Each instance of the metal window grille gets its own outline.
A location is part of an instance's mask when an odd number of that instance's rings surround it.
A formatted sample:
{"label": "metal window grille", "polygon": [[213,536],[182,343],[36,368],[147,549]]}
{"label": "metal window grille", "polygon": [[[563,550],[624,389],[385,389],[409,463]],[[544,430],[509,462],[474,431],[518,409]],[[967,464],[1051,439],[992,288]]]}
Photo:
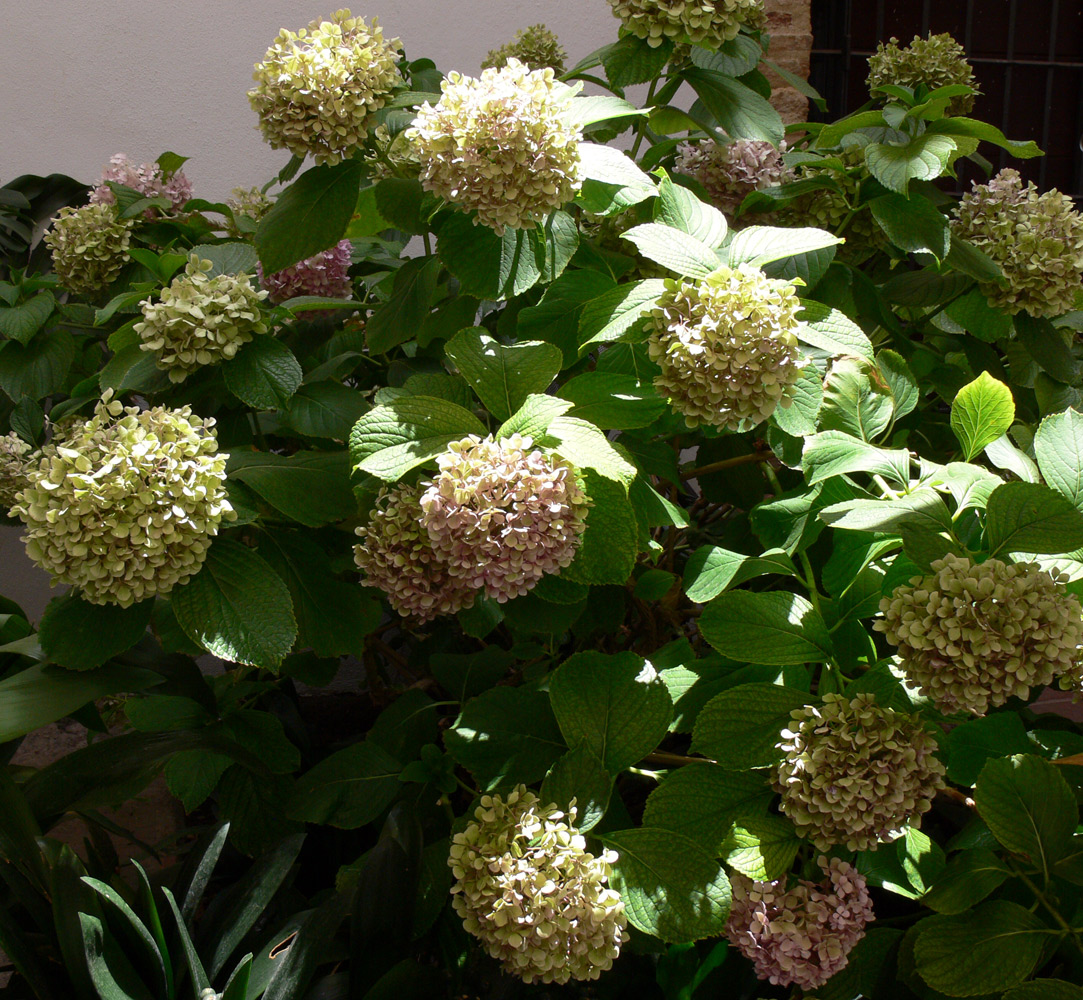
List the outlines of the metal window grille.
{"label": "metal window grille", "polygon": [[[996,170],[1011,165],[1044,190],[1055,187],[1083,202],[1083,0],[912,0],[812,0],[813,42],[810,79],[828,102],[829,114],[818,119],[837,118],[868,101],[866,58],[876,50],[877,43],[896,36],[904,46],[915,36],[948,31],[964,46],[981,91],[972,116],[997,125],[1010,139],[1034,139],[1047,155],[1030,161],[1013,160],[1006,152],[989,152],[991,147],[982,147]],[[956,190],[969,190],[971,180],[983,181],[986,177],[974,164],[962,163]]]}

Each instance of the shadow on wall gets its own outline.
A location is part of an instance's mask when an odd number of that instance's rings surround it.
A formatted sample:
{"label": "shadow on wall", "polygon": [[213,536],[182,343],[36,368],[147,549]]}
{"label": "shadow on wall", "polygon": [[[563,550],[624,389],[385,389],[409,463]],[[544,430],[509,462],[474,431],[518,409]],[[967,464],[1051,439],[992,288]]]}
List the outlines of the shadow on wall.
{"label": "shadow on wall", "polygon": [[16,602],[29,616],[33,625],[39,622],[45,607],[56,592],[50,587],[48,575],[36,566],[27,558],[20,537],[21,528],[14,526],[0,526],[0,594]]}

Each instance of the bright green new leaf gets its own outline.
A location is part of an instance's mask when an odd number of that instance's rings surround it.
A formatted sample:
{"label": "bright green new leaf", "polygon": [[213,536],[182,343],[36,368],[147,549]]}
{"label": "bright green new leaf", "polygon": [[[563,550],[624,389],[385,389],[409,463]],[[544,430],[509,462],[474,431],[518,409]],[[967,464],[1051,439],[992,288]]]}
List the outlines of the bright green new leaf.
{"label": "bright green new leaf", "polygon": [[1006,433],[1014,421],[1015,407],[1010,389],[984,371],[979,377],[959,390],[952,405],[950,425],[962,447],[966,461],[970,461],[988,445]]}

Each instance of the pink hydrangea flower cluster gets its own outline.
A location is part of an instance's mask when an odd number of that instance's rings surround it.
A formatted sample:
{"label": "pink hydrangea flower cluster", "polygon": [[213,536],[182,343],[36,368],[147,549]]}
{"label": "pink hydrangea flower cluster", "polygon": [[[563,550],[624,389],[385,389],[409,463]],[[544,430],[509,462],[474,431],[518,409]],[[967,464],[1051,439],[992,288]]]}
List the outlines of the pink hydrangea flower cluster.
{"label": "pink hydrangea flower cluster", "polygon": [[[110,181],[138,191],[148,197],[166,197],[171,203],[174,211],[178,211],[192,196],[193,190],[191,183],[182,170],[177,170],[167,179],[158,163],[146,163],[135,165],[124,152],[112,156],[90,198],[91,203],[115,204],[115,194],[108,185]],[[144,213],[147,218],[153,218],[157,212],[152,207]]]}
{"label": "pink hydrangea flower cluster", "polygon": [[785,141],[778,148],[766,140],[736,139],[727,143],[705,143],[684,145],[677,162],[678,171],[694,178],[703,185],[715,206],[731,219],[746,196],[754,191],[783,184],[795,179],[794,173],[784,162],[782,157],[787,148]]}
{"label": "pink hydrangea flower cluster", "polygon": [[355,547],[355,562],[366,575],[365,584],[382,588],[393,608],[404,616],[414,615],[424,621],[469,607],[479,591],[501,603],[529,592],[544,575],[556,573],[572,562],[582,538],[589,501],[577,481],[574,469],[557,456],[534,448],[531,438],[514,435],[500,441],[472,436],[451,444],[447,453],[438,459],[440,473],[432,480],[415,487],[401,486],[390,492],[366,525],[356,529],[363,541]]}
{"label": "pink hydrangea flower cluster", "polygon": [[865,926],[874,918],[865,878],[852,865],[840,860],[821,857],[818,862],[826,878],[818,884],[803,879],[787,890],[785,879],[772,882],[756,882],[736,872],[731,878],[733,900],[726,933],[731,943],[753,963],[758,977],[783,986],[795,985],[805,990],[816,989],[847,965],[850,952],[865,934]]}
{"label": "pink hydrangea flower cluster", "polygon": [[257,264],[260,286],[270,293],[270,302],[279,303],[298,296],[312,296],[347,299],[352,294],[352,283],[348,273],[351,262],[352,247],[349,239],[344,239],[335,246],[278,272],[265,276],[261,265]]}

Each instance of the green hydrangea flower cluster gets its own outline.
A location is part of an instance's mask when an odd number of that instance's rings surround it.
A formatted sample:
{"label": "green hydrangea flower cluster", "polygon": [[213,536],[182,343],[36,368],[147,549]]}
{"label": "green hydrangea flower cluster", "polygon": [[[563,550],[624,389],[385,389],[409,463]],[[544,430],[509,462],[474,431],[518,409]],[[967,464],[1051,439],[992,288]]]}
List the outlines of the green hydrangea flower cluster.
{"label": "green hydrangea flower cluster", "polygon": [[218,452],[213,420],[199,418],[186,406],[180,409],[125,407],[109,393],[101,400],[90,419],[70,422],[43,450],[12,510],[27,526],[23,538],[29,558],[52,575],[52,584],[65,583],[76,587],[88,603],[129,606],[157,594],[165,594],[198,572],[222,521],[235,518],[224,488],[227,455]]}
{"label": "green hydrangea flower cluster", "polygon": [[141,349],[157,353],[157,366],[167,372],[171,381],[180,382],[198,369],[232,359],[243,345],[268,330],[258,305],[269,293],[265,290],[256,290],[247,275],[210,275],[213,264],[192,253],[184,274],[174,278],[169,287],[161,291],[157,302],[150,299],[141,302],[143,320],[135,324],[134,329],[141,337]]}
{"label": "green hydrangea flower cluster", "polygon": [[556,35],[544,24],[540,23],[518,31],[514,40],[496,49],[490,50],[486,58],[481,64],[481,68],[503,68],[511,58],[515,58],[532,70],[551,68],[557,76],[564,73],[567,54]]}
{"label": "green hydrangea flower cluster", "polygon": [[28,456],[31,451],[31,445],[21,439],[16,432],[12,431],[0,437],[0,512],[6,513],[15,503],[17,495],[29,482],[29,473],[33,463]]}
{"label": "green hydrangea flower cluster", "polygon": [[435,553],[424,523],[420,502],[421,490],[415,486],[402,485],[381,494],[367,524],[357,528],[356,533],[363,541],[354,547],[355,563],[364,574],[363,584],[383,590],[394,609],[403,617],[414,616],[421,624],[442,615],[449,615],[473,606],[476,591],[464,581],[451,575],[443,561]]}
{"label": "green hydrangea flower cluster", "polygon": [[785,754],[775,776],[775,788],[781,795],[781,811],[793,821],[800,835],[823,851],[840,844],[851,850],[866,850],[901,836],[909,825],[920,826],[920,816],[930,809],[937,790],[944,785],[945,766],[936,758],[937,742],[924,728],[918,716],[909,716],[878,705],[872,694],[861,694],[852,699],[840,694],[825,694],[822,706],[809,705],[792,713],[790,726],[782,732],[778,748]]}
{"label": "green hydrangea flower cluster", "polygon": [[932,575],[915,577],[880,602],[883,619],[873,623],[899,651],[900,664],[908,679],[945,713],[966,712],[979,716],[1015,697],[1028,699],[1032,688],[1046,686],[1059,676],[1063,688],[1079,688],[1083,653],[1083,609],[1077,596],[1067,593],[1061,580],[1032,563],[1007,564],[993,557],[978,565],[968,558],[950,554],[932,563]]}
{"label": "green hydrangea flower cluster", "polygon": [[592,980],[611,967],[627,937],[623,900],[607,884],[616,853],[606,849],[598,858],[587,851],[584,838],[576,831],[574,803],[566,815],[554,805],[546,806],[522,784],[505,796],[485,795],[466,829],[453,837],[448,863],[455,878],[452,902],[467,931],[481,940],[489,954],[509,973],[529,984]]}
{"label": "green hydrangea flower cluster", "polygon": [[436,105],[424,104],[407,136],[419,153],[422,165],[420,177],[425,188],[466,211],[476,210],[478,221],[501,235],[506,227],[529,230],[571,199],[582,184],[579,175],[581,130],[566,117],[575,90],[557,81],[551,69],[533,71],[513,57],[500,69],[485,69],[478,80],[453,72],[442,82],[442,97]]}
{"label": "green hydrangea flower cluster", "polygon": [[734,269],[724,266],[700,282],[669,280],[652,314],[653,327],[648,345],[650,358],[662,368],[654,383],[691,427],[705,425],[737,431],[746,421],[757,425],[768,418],[778,406],[788,406],[800,371],[797,335],[799,301],[792,283],[769,278],[757,267],[745,263]]}
{"label": "green hydrangea flower cluster", "polygon": [[[251,234],[253,224],[257,224],[270,209],[274,201],[263,193],[260,188],[255,186],[250,188],[234,188],[227,203],[233,213],[232,220],[227,217],[226,230],[230,235],[239,238],[244,238]],[[238,225],[238,219],[245,218],[248,224],[244,226]]]}
{"label": "green hydrangea flower cluster", "polygon": [[130,257],[128,253],[134,220],[120,219],[115,205],[89,204],[79,208],[65,207],[58,213],[43,240],[52,252],[53,268],[63,287],[74,294],[94,296],[107,288],[118,276]]}
{"label": "green hydrangea flower cluster", "polygon": [[645,39],[653,47],[660,46],[666,38],[676,42],[688,42],[714,49],[737,36],[743,24],[756,29],[763,26],[766,17],[763,0],[608,0],[614,14],[628,30],[638,37]]}
{"label": "green hydrangea flower cluster", "polygon": [[[926,39],[916,35],[908,46],[902,48],[898,38],[892,36],[887,43],[880,42],[875,53],[868,58],[869,74],[866,82],[870,92],[886,84],[913,88],[923,85],[931,91],[948,85],[965,85],[974,88],[976,83],[973,70],[966,58],[965,49],[948,33],[930,34]],[[949,115],[965,115],[974,107],[975,95],[964,95],[953,98],[948,106]]]}
{"label": "green hydrangea flower cluster", "polygon": [[317,163],[335,164],[348,157],[354,149],[362,145],[373,125],[373,115],[386,104],[393,90],[404,84],[396,64],[403,54],[399,39],[386,41],[375,17],[370,27],[362,17],[352,17],[349,9],[342,9],[326,20],[317,19],[296,33],[283,29],[260,63],[256,64],[254,76],[257,86],[248,93],[251,106],[258,113],[264,138],[274,148],[284,148],[300,158],[311,154]]}
{"label": "green hydrangea flower cluster", "polygon": [[985,185],[973,184],[971,193],[964,195],[955,209],[954,231],[989,255],[1001,268],[1007,283],[988,282],[979,287],[994,305],[1014,315],[1022,311],[1036,317],[1053,317],[1073,309],[1083,288],[1083,216],[1075,208],[1073,199],[1054,189],[1041,194],[1032,181],[1024,187],[1019,172],[1006,167]]}

